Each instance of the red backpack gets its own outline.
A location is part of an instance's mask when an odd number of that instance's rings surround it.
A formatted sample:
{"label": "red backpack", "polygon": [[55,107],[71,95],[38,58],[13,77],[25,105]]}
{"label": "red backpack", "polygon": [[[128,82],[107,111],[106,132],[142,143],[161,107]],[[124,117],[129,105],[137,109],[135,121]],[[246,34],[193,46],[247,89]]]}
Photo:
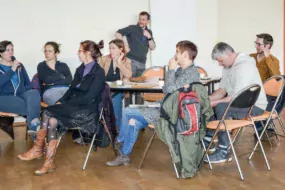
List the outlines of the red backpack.
{"label": "red backpack", "polygon": [[200,102],[196,93],[196,92],[192,91],[192,86],[191,84],[189,88],[185,90],[184,87],[180,92],[178,97],[179,107],[179,114],[178,121],[176,126],[177,132],[177,134],[184,135],[191,135],[195,133],[199,130],[200,120]]}

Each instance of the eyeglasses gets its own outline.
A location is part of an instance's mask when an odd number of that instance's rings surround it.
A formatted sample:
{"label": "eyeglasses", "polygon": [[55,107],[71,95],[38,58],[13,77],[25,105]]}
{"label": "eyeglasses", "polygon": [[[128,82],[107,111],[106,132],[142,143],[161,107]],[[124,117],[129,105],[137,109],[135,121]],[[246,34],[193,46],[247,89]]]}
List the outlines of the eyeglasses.
{"label": "eyeglasses", "polygon": [[267,44],[262,44],[258,42],[255,41],[254,44],[258,47],[263,46],[261,45],[265,45]]}
{"label": "eyeglasses", "polygon": [[51,50],[44,50],[44,53],[53,53],[53,51]]}

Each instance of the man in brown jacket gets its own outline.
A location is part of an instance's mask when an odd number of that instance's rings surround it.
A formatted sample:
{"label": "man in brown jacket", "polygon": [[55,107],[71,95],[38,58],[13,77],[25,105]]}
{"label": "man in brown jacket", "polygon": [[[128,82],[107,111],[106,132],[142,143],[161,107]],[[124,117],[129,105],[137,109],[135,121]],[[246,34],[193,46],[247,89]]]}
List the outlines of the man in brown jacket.
{"label": "man in brown jacket", "polygon": [[271,35],[264,33],[260,34],[255,35],[257,38],[255,42],[255,46],[257,53],[254,53],[249,56],[252,56],[256,61],[256,65],[258,69],[261,78],[263,82],[269,78],[276,75],[280,75],[279,62],[279,60],[270,53],[270,50],[273,44],[273,39]]}
{"label": "man in brown jacket", "polygon": [[[279,60],[270,53],[270,50],[273,44],[273,39],[271,35],[269,34],[263,33],[261,34],[257,34],[256,36],[257,38],[255,42],[255,46],[257,53],[252,54],[249,56],[252,56],[256,61],[256,65],[263,83],[265,81],[272,76],[281,75],[279,65]],[[285,97],[285,93],[283,92],[279,101],[276,108],[276,109],[279,114],[282,110],[284,105]],[[268,104],[266,109],[267,111],[271,111],[276,99],[276,98],[271,96],[267,96]],[[256,126],[258,131],[261,132],[262,128],[261,124],[257,121]]]}

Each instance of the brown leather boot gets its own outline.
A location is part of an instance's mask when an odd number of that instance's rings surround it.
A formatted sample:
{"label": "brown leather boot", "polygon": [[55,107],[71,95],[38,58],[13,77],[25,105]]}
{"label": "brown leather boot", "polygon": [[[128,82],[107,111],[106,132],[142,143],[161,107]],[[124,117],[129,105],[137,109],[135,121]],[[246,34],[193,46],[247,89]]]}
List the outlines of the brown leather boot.
{"label": "brown leather boot", "polygon": [[34,175],[40,176],[45,174],[48,173],[55,171],[56,167],[55,168],[54,160],[56,152],[58,141],[59,140],[51,140],[47,145],[46,143],[46,148],[45,161],[42,167],[34,172],[36,174]]}
{"label": "brown leather boot", "polygon": [[18,155],[18,157],[19,159],[27,161],[42,157],[43,155],[43,149],[45,142],[45,138],[47,134],[47,129],[40,129],[37,133],[36,139],[33,146],[28,152]]}

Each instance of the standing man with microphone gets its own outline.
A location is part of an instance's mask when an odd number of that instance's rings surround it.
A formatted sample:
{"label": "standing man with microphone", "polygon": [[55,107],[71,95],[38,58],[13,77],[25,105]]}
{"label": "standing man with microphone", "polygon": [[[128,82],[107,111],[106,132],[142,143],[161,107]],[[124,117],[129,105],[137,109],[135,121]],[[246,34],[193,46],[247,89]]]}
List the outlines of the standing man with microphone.
{"label": "standing man with microphone", "polygon": [[141,12],[139,15],[139,19],[137,25],[130,25],[127,27],[118,30],[115,35],[117,39],[119,39],[123,40],[123,36],[126,36],[127,40],[127,43],[125,43],[126,51],[128,52],[126,56],[127,58],[131,59],[132,65],[132,71],[133,77],[136,77],[141,75],[146,68],[145,63],[146,65],[147,54],[149,50],[154,50],[156,47],[152,32],[147,26],[150,22],[150,17],[149,13],[145,12]]}
{"label": "standing man with microphone", "polygon": [[32,90],[30,80],[25,68],[14,56],[14,47],[11,41],[2,41],[0,44],[0,112],[5,112],[18,114],[22,116],[27,116],[27,124],[29,129],[28,133],[32,134],[36,133],[39,127],[40,123],[39,116],[40,118],[40,96],[37,90]]}

